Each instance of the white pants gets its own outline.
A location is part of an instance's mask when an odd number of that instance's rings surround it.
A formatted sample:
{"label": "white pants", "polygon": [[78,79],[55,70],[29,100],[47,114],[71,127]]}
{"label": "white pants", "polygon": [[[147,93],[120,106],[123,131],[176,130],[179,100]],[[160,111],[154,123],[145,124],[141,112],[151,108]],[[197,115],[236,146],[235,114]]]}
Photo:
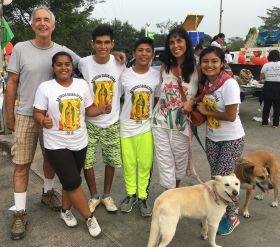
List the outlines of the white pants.
{"label": "white pants", "polygon": [[160,183],[163,187],[168,189],[176,187],[176,180],[181,180],[185,176],[186,172],[187,163],[188,157],[188,144],[189,146],[188,136],[186,136],[177,130],[173,130],[156,127],[152,129],[154,138],[155,152],[159,171]]}

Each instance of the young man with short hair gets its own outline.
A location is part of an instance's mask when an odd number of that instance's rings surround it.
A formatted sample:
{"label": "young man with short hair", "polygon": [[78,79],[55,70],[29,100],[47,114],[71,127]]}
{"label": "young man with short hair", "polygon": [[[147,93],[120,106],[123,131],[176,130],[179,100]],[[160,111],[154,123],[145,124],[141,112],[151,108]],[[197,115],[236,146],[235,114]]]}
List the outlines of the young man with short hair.
{"label": "young man with short hair", "polygon": [[146,217],[152,215],[152,210],[147,201],[149,189],[148,189],[152,173],[153,153],[153,139],[150,122],[154,103],[155,92],[159,85],[160,81],[160,72],[150,67],[150,63],[154,56],[154,48],[153,41],[149,38],[141,38],[135,43],[133,55],[136,61],[134,66],[125,70],[121,77],[122,90],[124,93],[124,102],[120,117],[120,125],[121,145],[123,164],[123,172],[126,190],[128,195],[122,202],[121,207],[121,212],[130,212],[133,206],[137,201],[140,208],[141,216]]}
{"label": "young man with short hair", "polygon": [[[78,66],[85,80],[89,83],[95,105],[108,104],[112,104],[112,110],[110,114],[91,118],[87,118],[87,127],[89,139],[88,147],[84,169],[85,178],[87,182],[91,195],[89,202],[89,207],[92,213],[98,205],[102,202],[108,212],[117,212],[117,207],[110,195],[114,174],[115,168],[120,167],[122,163],[121,159],[119,127],[120,96],[119,91],[119,80],[125,66],[116,61],[114,57],[110,53],[114,45],[113,31],[108,25],[101,25],[92,31],[92,47],[96,54],[88,56],[81,59]],[[103,159],[105,166],[104,191],[101,198],[97,191],[94,170],[93,168],[96,163],[96,149],[99,141],[101,145]]]}

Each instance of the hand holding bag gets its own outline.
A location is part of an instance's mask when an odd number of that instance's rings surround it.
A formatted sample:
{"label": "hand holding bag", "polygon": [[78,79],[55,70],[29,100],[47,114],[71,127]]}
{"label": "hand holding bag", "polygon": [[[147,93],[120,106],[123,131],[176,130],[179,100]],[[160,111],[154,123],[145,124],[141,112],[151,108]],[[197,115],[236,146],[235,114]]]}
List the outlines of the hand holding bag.
{"label": "hand holding bag", "polygon": [[199,112],[198,110],[194,108],[190,113],[190,117],[192,125],[196,127],[202,125],[207,119],[207,117]]}
{"label": "hand holding bag", "polygon": [[[204,123],[207,119],[207,117],[199,112],[195,107],[194,108],[190,113],[190,117],[191,123],[195,126],[199,126]],[[186,96],[183,90],[182,85],[182,81],[179,75],[179,71],[178,67],[177,67],[173,69],[173,74],[177,77],[177,81],[180,94],[183,102],[185,102],[187,101]],[[201,96],[200,94],[199,98]]]}

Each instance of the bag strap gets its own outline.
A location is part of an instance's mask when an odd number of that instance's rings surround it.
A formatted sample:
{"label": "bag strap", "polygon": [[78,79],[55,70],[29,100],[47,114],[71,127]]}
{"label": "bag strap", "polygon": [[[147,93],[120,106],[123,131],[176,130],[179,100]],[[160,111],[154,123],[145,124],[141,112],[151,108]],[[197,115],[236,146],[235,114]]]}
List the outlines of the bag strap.
{"label": "bag strap", "polygon": [[226,73],[226,72],[222,70],[218,76],[212,84],[211,88],[209,85],[209,81],[207,81],[203,88],[201,93],[196,97],[197,101],[201,101],[206,94],[211,93],[212,93],[220,88],[225,82],[227,80],[231,78],[231,76]]}
{"label": "bag strap", "polygon": [[198,134],[198,128],[191,123],[190,124],[192,132],[196,139],[199,144],[205,153],[206,153],[205,147],[204,147],[200,138]]}
{"label": "bag strap", "polygon": [[179,71],[179,67],[177,66],[172,68],[172,73],[176,76],[179,90],[181,97],[183,102],[187,101],[186,96],[183,89],[182,85],[182,81]]}

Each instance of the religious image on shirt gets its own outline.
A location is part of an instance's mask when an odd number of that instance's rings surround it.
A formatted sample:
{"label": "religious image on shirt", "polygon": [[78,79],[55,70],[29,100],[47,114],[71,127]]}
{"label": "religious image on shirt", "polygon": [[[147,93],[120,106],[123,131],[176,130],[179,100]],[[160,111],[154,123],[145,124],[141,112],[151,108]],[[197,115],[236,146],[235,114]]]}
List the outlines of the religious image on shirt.
{"label": "religious image on shirt", "polygon": [[[204,97],[203,99],[203,103],[205,104],[208,109],[216,112],[218,111],[218,105],[216,100],[211,98]],[[213,117],[207,117],[207,123],[210,128],[216,129],[220,128],[221,125],[219,120]]]}
{"label": "religious image on shirt", "polygon": [[61,115],[59,123],[59,130],[68,131],[72,131],[76,130],[80,128],[80,113],[81,99],[77,98],[73,99],[64,99],[59,100],[59,109],[61,113]]}
{"label": "religious image on shirt", "polygon": [[111,104],[113,95],[114,84],[112,80],[108,81],[95,81],[94,85],[95,105],[100,106],[98,105],[102,105]]}
{"label": "religious image on shirt", "polygon": [[135,91],[132,95],[131,99],[132,101],[132,107],[130,115],[130,119],[135,120],[145,120],[149,118],[150,116],[150,102],[151,92],[149,91]]}

